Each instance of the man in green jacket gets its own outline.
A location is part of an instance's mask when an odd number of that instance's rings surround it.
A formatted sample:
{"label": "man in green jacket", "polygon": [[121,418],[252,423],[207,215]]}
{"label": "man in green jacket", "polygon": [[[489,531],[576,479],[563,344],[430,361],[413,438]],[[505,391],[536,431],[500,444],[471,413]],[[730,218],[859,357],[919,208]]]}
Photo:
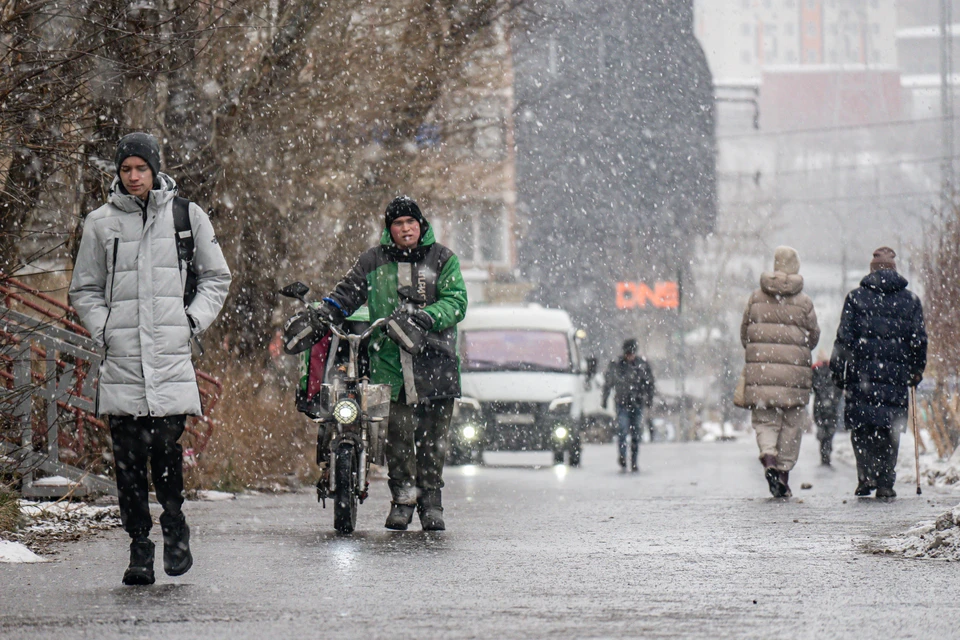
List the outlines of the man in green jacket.
{"label": "man in green jacket", "polygon": [[386,447],[392,503],[385,525],[388,529],[407,530],[416,506],[423,530],[443,530],[441,491],[447,436],[455,398],[460,396],[459,360],[456,351],[457,325],[465,316],[468,299],[457,256],[450,249],[436,242],[433,231],[414,200],[404,196],[393,199],[385,211],[385,228],[379,245],[362,253],[349,273],[320,304],[320,317],[337,325],[366,302],[369,308],[371,322],[388,317],[386,328],[377,330],[371,338],[369,349],[372,383],[392,385],[392,397]]}

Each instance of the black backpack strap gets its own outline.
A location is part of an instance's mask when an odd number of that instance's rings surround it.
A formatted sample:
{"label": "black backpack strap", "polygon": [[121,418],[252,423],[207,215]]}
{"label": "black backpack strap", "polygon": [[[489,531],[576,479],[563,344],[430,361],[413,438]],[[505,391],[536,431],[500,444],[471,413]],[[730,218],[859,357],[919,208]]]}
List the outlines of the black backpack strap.
{"label": "black backpack strap", "polygon": [[173,204],[173,212],[175,231],[175,238],[179,261],[187,266],[187,280],[184,292],[184,302],[187,307],[196,295],[197,281],[196,275],[193,265],[195,250],[195,242],[189,216],[189,209],[190,201],[180,197],[174,197]]}

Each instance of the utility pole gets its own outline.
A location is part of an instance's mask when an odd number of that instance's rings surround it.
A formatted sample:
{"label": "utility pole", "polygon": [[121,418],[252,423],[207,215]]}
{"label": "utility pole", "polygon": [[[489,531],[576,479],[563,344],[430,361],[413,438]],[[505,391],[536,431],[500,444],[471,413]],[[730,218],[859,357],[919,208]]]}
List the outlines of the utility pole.
{"label": "utility pole", "polygon": [[946,209],[954,178],[954,172],[953,151],[954,147],[953,115],[952,62],[952,0],[940,0],[940,76],[943,162],[941,168],[941,211]]}

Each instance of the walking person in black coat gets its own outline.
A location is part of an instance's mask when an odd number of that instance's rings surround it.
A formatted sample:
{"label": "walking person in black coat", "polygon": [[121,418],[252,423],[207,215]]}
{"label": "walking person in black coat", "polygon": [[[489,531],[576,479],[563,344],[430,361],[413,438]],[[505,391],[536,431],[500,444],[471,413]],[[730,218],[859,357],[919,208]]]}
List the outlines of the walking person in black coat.
{"label": "walking person in black coat", "polygon": [[921,382],[926,363],[927,340],[921,303],[918,297],[906,289],[908,282],[896,271],[895,252],[886,246],[874,251],[870,274],[863,278],[859,287],[849,294],[845,301],[830,366],[835,383],[844,390],[845,404],[844,417],[846,428],[850,431],[857,462],[859,483],[854,495],[868,497],[875,488],[877,498],[895,498],[894,484],[900,433],[907,420],[909,387],[915,387]]}
{"label": "walking person in black coat", "polygon": [[610,391],[615,389],[615,401],[617,410],[619,465],[626,472],[626,450],[628,436],[630,439],[631,471],[638,472],[638,451],[642,430],[644,409],[651,406],[655,389],[655,383],[652,371],[646,360],[638,355],[638,345],[636,339],[628,339],[623,344],[623,355],[618,359],[611,361],[606,371],[602,395],[602,406],[606,406]]}
{"label": "walking person in black coat", "polygon": [[813,365],[812,387],[814,400],[813,405],[813,415],[820,447],[821,464],[827,466],[831,465],[832,445],[833,440],[840,418],[840,406],[842,398],[842,392],[836,385],[833,380],[828,361],[824,354],[821,359]]}

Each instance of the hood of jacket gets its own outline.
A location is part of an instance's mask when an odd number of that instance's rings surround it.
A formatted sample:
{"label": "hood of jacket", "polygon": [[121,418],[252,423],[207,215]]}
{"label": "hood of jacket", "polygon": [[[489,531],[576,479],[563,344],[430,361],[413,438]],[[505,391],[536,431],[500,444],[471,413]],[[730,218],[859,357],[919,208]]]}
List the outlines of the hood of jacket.
{"label": "hood of jacket", "polygon": [[760,283],[761,289],[767,294],[775,296],[791,296],[796,295],[802,292],[804,283],[803,277],[798,274],[788,274],[778,271],[773,272],[765,272],[761,274]]}
{"label": "hood of jacket", "polygon": [[[129,213],[138,213],[142,211],[142,201],[136,196],[125,192],[121,187],[120,177],[115,177],[108,192],[108,202],[122,211]],[[177,195],[177,185],[174,179],[168,175],[162,172],[157,175],[158,188],[151,190],[149,200],[157,206],[163,205]]]}
{"label": "hood of jacket", "polygon": [[882,269],[873,272],[864,277],[860,282],[861,286],[884,293],[895,293],[904,289],[908,286],[908,281],[896,271],[891,269]]}

